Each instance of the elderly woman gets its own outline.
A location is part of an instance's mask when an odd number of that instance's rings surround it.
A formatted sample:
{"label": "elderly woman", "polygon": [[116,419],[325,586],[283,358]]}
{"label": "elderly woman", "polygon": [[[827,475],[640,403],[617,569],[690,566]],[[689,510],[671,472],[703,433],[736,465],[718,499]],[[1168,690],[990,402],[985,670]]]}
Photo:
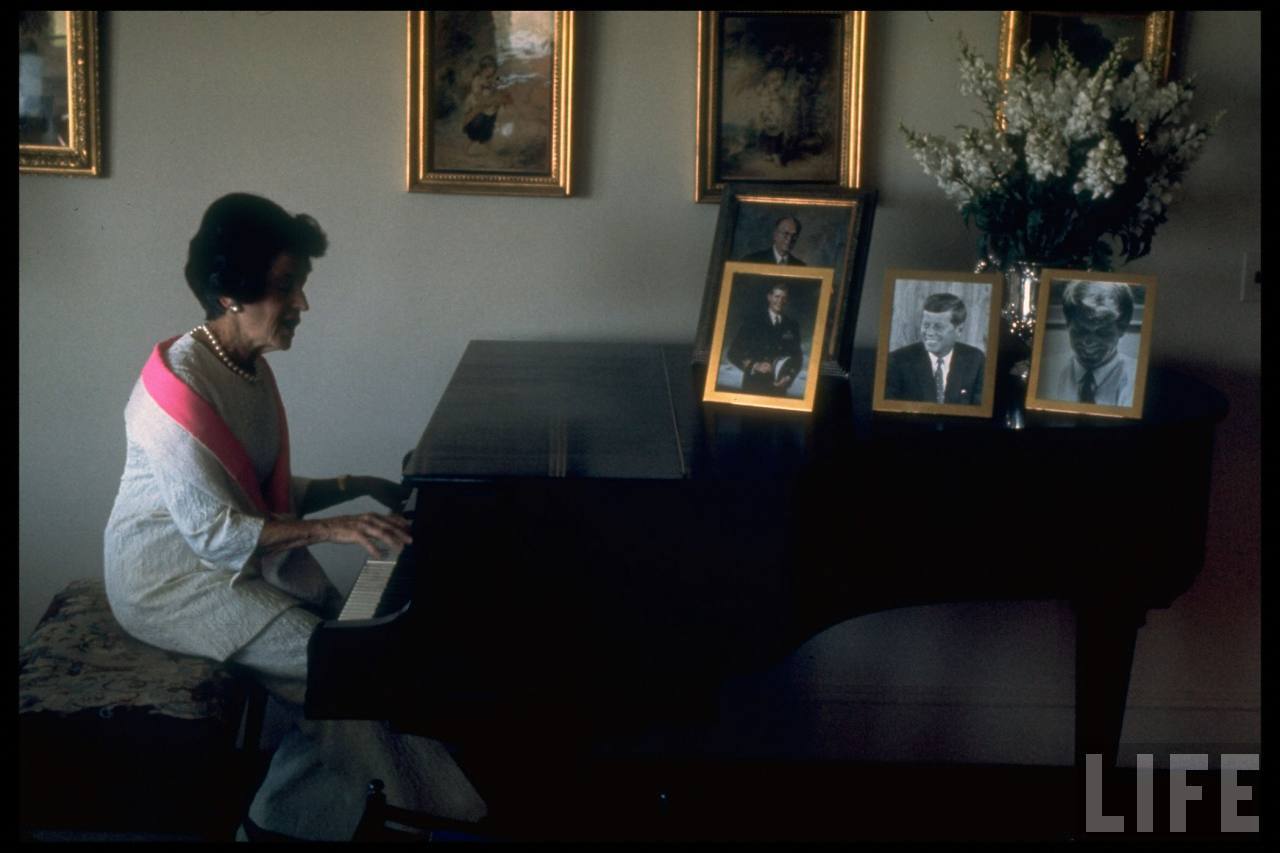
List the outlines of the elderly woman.
{"label": "elderly woman", "polygon": [[105,583],[113,612],[128,633],[155,646],[246,666],[282,702],[298,723],[281,742],[246,820],[246,831],[313,839],[349,839],[363,808],[363,788],[370,778],[383,778],[391,802],[462,819],[479,819],[486,807],[446,752],[436,741],[393,733],[384,722],[303,720],[308,640],[319,620],[335,616],[341,597],[305,546],[322,542],[358,544],[374,556],[410,542],[409,522],[398,514],[367,513],[308,520],[302,516],[365,495],[396,511],[406,496],[400,485],[374,477],[302,478],[291,475],[285,411],[264,353],[290,349],[308,302],[304,290],[312,262],[327,249],[327,238],[311,216],[291,215],[271,200],[235,193],[212,203],[190,243],[185,275],[207,319],[188,333],[156,344],[126,405],[127,458],[119,489],[105,532]]}

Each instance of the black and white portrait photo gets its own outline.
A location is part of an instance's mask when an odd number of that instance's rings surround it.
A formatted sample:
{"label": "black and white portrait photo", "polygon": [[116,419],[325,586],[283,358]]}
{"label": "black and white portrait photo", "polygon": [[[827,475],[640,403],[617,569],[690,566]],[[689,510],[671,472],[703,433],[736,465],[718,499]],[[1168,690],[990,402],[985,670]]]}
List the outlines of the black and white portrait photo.
{"label": "black and white portrait photo", "polygon": [[1145,358],[1154,301],[1153,282],[1136,276],[1116,276],[1076,271],[1044,271],[1038,312],[1036,350],[1027,407],[1101,414],[1140,416],[1141,394],[1145,381]]}
{"label": "black and white portrait photo", "polygon": [[875,408],[890,411],[925,411],[989,417],[992,409],[992,380],[999,282],[994,276],[957,273],[900,272],[891,270],[884,297],[882,330],[877,365]]}

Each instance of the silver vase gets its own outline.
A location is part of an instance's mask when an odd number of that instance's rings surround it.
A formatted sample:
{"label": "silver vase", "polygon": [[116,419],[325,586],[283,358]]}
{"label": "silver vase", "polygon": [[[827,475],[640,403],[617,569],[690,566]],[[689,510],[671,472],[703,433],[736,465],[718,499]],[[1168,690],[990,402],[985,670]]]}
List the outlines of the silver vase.
{"label": "silver vase", "polygon": [[1032,262],[1014,261],[1002,266],[988,258],[977,263],[976,272],[1000,272],[1004,279],[1004,299],[1001,307],[1002,329],[1001,341],[1002,360],[1009,365],[1003,409],[1003,419],[1007,428],[1022,429],[1025,425],[1024,412],[1036,322],[1036,303],[1043,266]]}
{"label": "silver vase", "polygon": [[1004,331],[1016,344],[1020,354],[1009,370],[1025,383],[1029,374],[1031,352],[1034,339],[1036,320],[1036,301],[1039,288],[1042,266],[1033,262],[1013,261],[1002,267],[991,259],[982,259],[975,267],[975,272],[987,272],[998,271],[1003,275],[1005,284],[1001,315]]}

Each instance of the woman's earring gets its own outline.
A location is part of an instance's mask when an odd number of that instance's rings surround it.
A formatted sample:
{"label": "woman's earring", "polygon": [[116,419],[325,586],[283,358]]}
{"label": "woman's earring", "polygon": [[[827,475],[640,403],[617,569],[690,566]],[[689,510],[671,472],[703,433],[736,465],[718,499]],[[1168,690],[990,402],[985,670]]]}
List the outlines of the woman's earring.
{"label": "woman's earring", "polygon": [[242,311],[242,305],[234,304],[229,307],[230,312],[238,314]]}

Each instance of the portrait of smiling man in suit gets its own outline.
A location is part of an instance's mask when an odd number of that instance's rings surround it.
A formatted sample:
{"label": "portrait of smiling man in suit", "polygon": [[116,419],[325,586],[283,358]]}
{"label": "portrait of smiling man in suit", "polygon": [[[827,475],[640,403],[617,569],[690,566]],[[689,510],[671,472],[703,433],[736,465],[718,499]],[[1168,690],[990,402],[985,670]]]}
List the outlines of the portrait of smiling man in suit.
{"label": "portrait of smiling man in suit", "polygon": [[888,358],[885,398],[890,399],[971,405],[979,404],[982,400],[985,357],[983,351],[960,340],[967,318],[966,304],[959,297],[949,293],[933,293],[926,298],[921,312],[920,340],[891,351]]}
{"label": "portrait of smiling man in suit", "polygon": [[996,341],[998,310],[996,277],[953,273],[906,273],[899,276],[892,273],[885,292],[884,320],[877,362],[875,408],[887,411],[927,411],[965,415],[989,415],[992,409],[992,359],[987,356],[992,342]]}

